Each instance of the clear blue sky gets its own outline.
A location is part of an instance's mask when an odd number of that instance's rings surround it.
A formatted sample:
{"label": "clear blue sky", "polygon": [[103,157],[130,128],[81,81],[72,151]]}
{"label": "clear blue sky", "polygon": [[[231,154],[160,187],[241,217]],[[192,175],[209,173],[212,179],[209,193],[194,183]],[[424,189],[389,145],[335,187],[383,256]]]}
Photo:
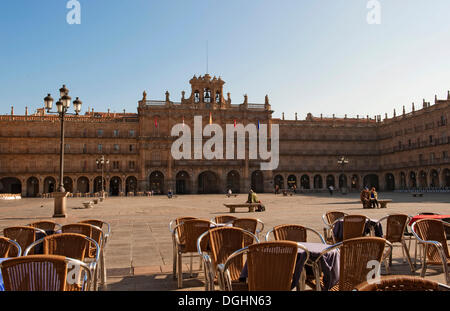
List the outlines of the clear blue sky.
{"label": "clear blue sky", "polygon": [[342,116],[371,115],[388,113],[390,117],[395,107],[399,113],[405,104],[409,112],[413,101],[421,108],[423,98],[433,103],[435,93],[440,98],[446,97],[450,86],[450,0],[381,0],[381,25],[369,25],[366,20],[368,0],[226,0],[160,0],[81,0],[81,25],[69,25],[66,21],[66,0],[2,0],[0,7],[0,114],[8,114],[13,104],[16,114],[23,114],[27,105],[32,113],[43,104],[43,97],[50,92],[56,98],[60,86],[64,83],[70,88],[72,97],[79,96],[87,109],[136,112],[137,103],[145,89],[151,99],[164,99],[165,90],[170,91],[172,100],[179,100],[183,89],[189,94],[189,78],[206,72],[206,41],[209,41],[209,74],[220,76],[226,81],[225,92],[231,92],[233,103],[241,103],[246,92],[250,102],[263,103],[265,94],[269,95],[276,118],[284,111],[287,119],[293,119],[296,111],[303,120],[307,113]]}

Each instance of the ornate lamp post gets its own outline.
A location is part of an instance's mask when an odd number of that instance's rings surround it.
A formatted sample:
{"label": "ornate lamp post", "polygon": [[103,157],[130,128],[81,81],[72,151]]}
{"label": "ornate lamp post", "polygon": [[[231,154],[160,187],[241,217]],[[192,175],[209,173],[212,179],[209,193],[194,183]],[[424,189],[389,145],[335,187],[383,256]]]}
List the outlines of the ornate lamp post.
{"label": "ornate lamp post", "polygon": [[109,164],[109,159],[105,159],[104,155],[102,155],[101,158],[97,159],[96,162],[97,166],[101,165],[102,172],[101,189],[101,197],[104,198],[105,198],[104,186],[104,166],[105,164]]}
{"label": "ornate lamp post", "polygon": [[64,179],[64,123],[65,115],[78,115],[81,110],[82,103],[77,96],[76,100],[73,103],[75,113],[68,113],[71,103],[71,98],[69,95],[69,91],[64,84],[60,91],[60,97],[56,104],[57,111],[51,111],[53,107],[53,99],[49,93],[44,99],[45,108],[48,114],[58,114],[61,123],[60,136],[60,164],[59,185],[56,192],[54,194],[55,201],[54,202],[54,213],[53,217],[66,217],[65,211],[66,207],[66,200],[67,194],[64,188],[63,177]]}
{"label": "ornate lamp post", "polygon": [[[350,162],[343,156],[342,157],[338,159],[337,163],[342,167],[342,175],[344,179],[345,177],[345,182],[347,182],[344,173],[344,166]],[[341,192],[342,194],[346,194],[347,193],[346,184],[342,186]],[[344,180],[343,181],[344,183]]]}

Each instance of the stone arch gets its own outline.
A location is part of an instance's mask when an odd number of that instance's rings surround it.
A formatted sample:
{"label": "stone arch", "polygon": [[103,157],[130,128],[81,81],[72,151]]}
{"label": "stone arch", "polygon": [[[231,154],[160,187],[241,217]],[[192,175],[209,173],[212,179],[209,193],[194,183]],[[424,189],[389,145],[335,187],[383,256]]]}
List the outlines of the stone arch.
{"label": "stone arch", "polygon": [[77,181],[77,191],[80,193],[89,193],[90,191],[90,183],[88,178],[84,176],[80,177],[79,177]]}
{"label": "stone arch", "polygon": [[427,173],[423,170],[419,172],[419,177],[418,175],[419,182],[419,186],[420,188],[424,188],[428,187],[427,178]]}
{"label": "stone arch", "polygon": [[339,189],[342,189],[347,188],[348,183],[347,182],[347,176],[344,174],[340,174],[339,177]]}
{"label": "stone arch", "polygon": [[335,187],[335,179],[334,175],[328,175],[326,178],[326,187],[329,188],[331,186]]}
{"label": "stone arch", "polygon": [[164,174],[160,171],[154,171],[150,174],[149,179],[149,183],[151,192],[152,191],[156,194],[163,194],[164,192]]}
{"label": "stone arch", "polygon": [[352,174],[351,183],[351,189],[354,190],[359,190],[360,186],[359,185],[359,179],[358,175],[354,174],[353,176]]}
{"label": "stone arch", "polygon": [[30,197],[37,197],[37,196],[39,193],[39,182],[38,178],[37,178],[33,176],[33,177],[28,178],[27,183],[27,196]]}
{"label": "stone arch", "polygon": [[125,193],[127,193],[128,194],[130,192],[135,193],[137,190],[137,178],[134,176],[128,176],[125,182]]}
{"label": "stone arch", "polygon": [[115,176],[111,178],[110,179],[110,184],[109,191],[112,197],[113,196],[119,196],[120,192],[122,192],[122,180],[119,176]]}
{"label": "stone arch", "polygon": [[307,189],[307,190],[311,188],[310,181],[310,179],[308,175],[305,174],[301,176],[300,180],[300,184],[302,189]]}
{"label": "stone arch", "polygon": [[219,179],[216,173],[215,173],[211,171],[203,171],[205,172],[201,172],[198,176],[198,193],[201,194],[209,194],[220,193],[219,183]]}
{"label": "stone arch", "polygon": [[18,178],[12,177],[8,177],[0,179],[0,193],[17,194],[21,194],[22,192],[22,183]]}
{"label": "stone arch", "polygon": [[72,178],[71,178],[67,176],[66,175],[63,179],[63,185],[66,192],[74,193],[73,192],[73,182]]}
{"label": "stone arch", "polygon": [[264,176],[262,171],[258,170],[252,172],[251,179],[251,188],[253,191],[261,193],[264,192]]}
{"label": "stone arch", "polygon": [[444,168],[442,175],[443,173],[443,186],[446,187],[450,187],[450,169],[446,168],[445,170]]}
{"label": "stone arch", "polygon": [[430,173],[430,187],[438,187],[440,186],[439,179],[439,175],[437,171],[438,170],[432,169]]}
{"label": "stone arch", "polygon": [[56,191],[57,191],[58,185],[57,187],[56,179],[53,177],[49,176],[44,179],[44,193],[52,193]]}
{"label": "stone arch", "polygon": [[231,170],[227,175],[227,190],[230,189],[231,189],[233,193],[239,193],[240,191],[240,175],[238,171],[234,170]]}
{"label": "stone arch", "polygon": [[387,173],[385,176],[385,187],[387,191],[394,191],[395,189],[395,178],[393,174],[391,173]]}
{"label": "stone arch", "polygon": [[284,189],[284,179],[282,175],[281,174],[277,174],[274,178],[274,187],[278,186],[280,190],[281,189]]}
{"label": "stone arch", "polygon": [[186,171],[181,171],[177,173],[176,178],[176,185],[175,189],[177,194],[189,194],[191,190],[190,176]]}
{"label": "stone arch", "polygon": [[365,187],[369,187],[369,189],[375,186],[376,190],[379,190],[379,180],[378,175],[374,174],[369,174],[364,177],[364,181],[363,182]]}
{"label": "stone arch", "polygon": [[412,170],[409,174],[409,187],[412,188],[417,188],[417,177],[415,172],[413,171]]}
{"label": "stone arch", "polygon": [[314,178],[314,189],[323,189],[323,180],[321,175],[315,175]]}

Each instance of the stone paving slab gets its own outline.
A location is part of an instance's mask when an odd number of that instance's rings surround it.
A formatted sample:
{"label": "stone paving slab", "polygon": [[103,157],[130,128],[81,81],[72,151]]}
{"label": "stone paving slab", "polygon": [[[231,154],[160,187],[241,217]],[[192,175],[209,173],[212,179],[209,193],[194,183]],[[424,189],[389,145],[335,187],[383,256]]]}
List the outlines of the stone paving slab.
{"label": "stone paving slab", "polygon": [[[112,232],[106,250],[106,264],[108,271],[108,282],[107,290],[177,290],[175,281],[172,277],[172,238],[169,232],[168,225],[171,220],[181,216],[191,216],[210,219],[218,215],[230,214],[222,203],[244,203],[247,198],[247,194],[241,194],[236,197],[228,198],[224,195],[188,195],[170,199],[164,196],[120,198],[111,197],[89,209],[80,209],[85,198],[68,198],[67,218],[53,218],[53,200],[40,198],[9,201],[0,201],[0,230],[8,226],[23,225],[39,220],[51,220],[64,224],[71,223],[86,219],[100,219],[110,223]],[[331,210],[337,210],[352,214],[362,214],[374,219],[378,219],[390,213],[402,213],[414,215],[420,212],[435,212],[450,215],[450,194],[428,193],[421,197],[415,198],[409,193],[379,193],[379,197],[393,199],[386,209],[362,209],[358,193],[343,195],[337,193],[332,196],[325,194],[317,194],[297,195],[285,197],[281,195],[263,194],[258,195],[266,206],[266,213],[251,213],[239,211],[233,215],[240,217],[256,217],[264,222],[265,228],[260,236],[262,240],[266,232],[276,225],[288,223],[301,224],[323,232],[322,214]],[[408,264],[401,261],[402,253],[400,247],[395,247],[392,274],[409,274]],[[203,290],[203,277],[201,272],[198,279],[190,278],[186,273],[183,290]],[[427,278],[444,283],[445,279],[441,270],[430,268],[427,272]],[[188,271],[188,259],[185,259],[183,271]],[[412,243],[411,257],[414,255],[414,243]],[[193,267],[198,270],[198,263]],[[419,275],[420,269],[414,274]]]}

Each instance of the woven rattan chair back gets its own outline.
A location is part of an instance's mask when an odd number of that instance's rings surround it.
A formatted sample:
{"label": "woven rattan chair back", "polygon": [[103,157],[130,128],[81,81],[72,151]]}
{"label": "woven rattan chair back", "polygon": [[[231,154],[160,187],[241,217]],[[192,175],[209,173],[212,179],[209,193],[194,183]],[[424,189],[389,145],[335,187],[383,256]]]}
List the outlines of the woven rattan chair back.
{"label": "woven rattan chair back", "polygon": [[273,228],[273,233],[275,240],[285,240],[297,242],[306,242],[307,240],[307,229],[304,227],[300,225],[278,225]]}
{"label": "woven rattan chair back", "polygon": [[[36,237],[36,231],[34,227],[26,226],[15,226],[17,227],[12,227],[4,228],[3,233],[4,236],[13,240],[17,242],[24,251],[30,244],[31,244],[35,241]],[[12,252],[11,256],[17,256],[16,252],[15,250],[11,250]],[[34,253],[29,253],[32,254]]]}
{"label": "woven rattan chair back", "polygon": [[328,222],[330,225],[336,221],[338,219],[343,217],[347,215],[348,214],[338,211],[330,211],[325,214]]}
{"label": "woven rattan chair back", "polygon": [[[229,227],[220,227],[209,230],[209,240],[211,251],[211,258],[213,265],[224,264],[230,255],[236,251],[243,248],[248,245],[245,244],[246,236],[253,240],[255,239],[241,228]],[[243,256],[236,256],[232,261],[228,269],[232,281],[239,279],[239,277],[244,266],[244,260]]]}
{"label": "woven rattan chair back", "polygon": [[398,214],[392,214],[394,215],[389,215],[386,220],[386,232],[385,239],[392,243],[397,242],[402,242],[406,228],[407,224],[409,218],[408,215]]}
{"label": "woven rattan chair back", "polygon": [[223,224],[228,223],[236,219],[237,219],[237,217],[229,215],[219,215],[221,216],[217,216],[214,218],[214,222],[219,224]]}
{"label": "woven rattan chair back", "polygon": [[82,261],[84,261],[87,251],[89,248],[89,241],[85,237],[85,235],[73,233],[64,233],[60,234],[56,234],[45,237],[43,241],[43,253],[46,255],[58,255],[73,258]]}
{"label": "woven rattan chair back", "polygon": [[[183,227],[181,231],[184,236],[179,239],[184,241],[183,248],[182,250],[184,253],[197,252],[197,240],[200,236],[202,234],[210,229],[211,223],[210,221],[201,219],[190,219],[192,220],[187,220],[181,223],[180,227]],[[210,239],[206,238],[202,242],[201,248],[205,250]]]}
{"label": "woven rattan chair back", "polygon": [[64,256],[48,255],[30,255],[32,256],[27,256],[10,259],[1,264],[2,268],[1,269],[4,285],[6,291],[64,291],[66,286],[67,268],[67,264]]}
{"label": "woven rattan chair back", "polygon": [[50,221],[39,221],[37,222],[36,222],[29,224],[29,226],[41,229],[45,231],[55,231],[58,226],[58,224],[54,222]]}
{"label": "woven rattan chair back", "polygon": [[0,258],[2,258],[17,257],[19,250],[16,245],[17,244],[14,244],[10,238],[4,237],[0,237]]}
{"label": "woven rattan chair back", "polygon": [[179,225],[185,221],[189,220],[198,219],[195,217],[185,216],[187,217],[180,217],[175,220],[175,224],[177,227],[176,228],[180,244],[184,245],[185,243],[184,239],[185,239],[184,229],[183,226],[178,226]]}
{"label": "woven rattan chair back", "polygon": [[366,219],[367,219],[365,216],[361,215],[348,215],[343,217],[343,240],[351,239],[354,238],[363,237],[365,229]]}
{"label": "woven rattan chair back", "polygon": [[355,287],[356,291],[441,291],[444,287],[437,282],[418,277],[403,275],[395,275],[391,276],[382,276],[379,282],[373,283],[364,282]]}
{"label": "woven rattan chair back", "polygon": [[[100,228],[93,225],[81,223],[74,224],[69,224],[62,226],[62,233],[75,233],[84,235],[92,239],[97,242],[100,248],[104,247],[103,246],[103,232]],[[90,244],[88,253],[86,255],[87,258],[95,258],[96,250],[96,246],[92,243],[88,243]]]}
{"label": "woven rattan chair back", "polygon": [[367,280],[368,273],[374,268],[367,263],[373,260],[377,262],[381,265],[382,258],[386,243],[386,239],[375,237],[363,237],[361,238],[356,238],[344,240],[340,248],[340,266],[339,289],[341,291],[351,291],[356,286]]}
{"label": "woven rattan chair back", "polygon": [[250,245],[247,253],[248,275],[248,287],[250,291],[290,291],[297,257],[298,247],[296,242],[288,241],[278,241],[274,242],[266,242]]}
{"label": "woven rattan chair back", "polygon": [[[254,234],[256,234],[256,232],[258,224],[258,220],[253,218],[238,218],[232,221],[232,223],[233,227],[237,227],[245,230],[250,232]],[[248,245],[252,244],[252,238],[249,237],[245,237],[245,244]]]}
{"label": "woven rattan chair back", "polygon": [[[416,220],[414,227],[417,234],[422,240],[429,241],[436,241],[441,243],[446,258],[450,258],[443,222],[441,220],[433,219],[422,219],[417,221]],[[427,247],[427,255],[426,253],[428,263],[441,263],[442,260],[438,251],[436,247]]]}

